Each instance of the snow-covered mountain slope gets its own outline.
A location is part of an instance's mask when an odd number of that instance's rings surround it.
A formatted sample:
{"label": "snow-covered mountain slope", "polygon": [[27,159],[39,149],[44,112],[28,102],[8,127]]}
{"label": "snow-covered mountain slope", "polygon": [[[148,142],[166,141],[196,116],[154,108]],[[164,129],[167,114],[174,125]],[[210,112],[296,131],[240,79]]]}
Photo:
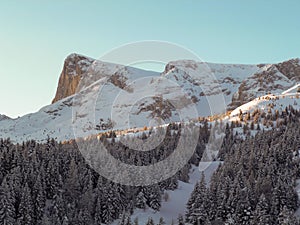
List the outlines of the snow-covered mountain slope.
{"label": "snow-covered mountain slope", "polygon": [[299,82],[300,80],[300,59],[298,58],[294,59],[292,59],[281,63],[275,64],[275,65],[281,73],[285,75],[285,76],[293,81]]}
{"label": "snow-covered mountain slope", "polygon": [[[187,60],[181,60],[168,63],[162,73],[147,71],[135,68],[96,60],[77,54],[71,54],[66,60],[60,77],[56,95],[53,104],[44,107],[35,113],[29,114],[17,119],[0,119],[0,138],[9,138],[16,143],[32,139],[43,141],[50,137],[55,138],[59,141],[67,140],[75,138],[73,128],[80,126],[80,132],[75,132],[77,136],[86,136],[104,131],[108,129],[125,129],[135,127],[152,126],[182,119],[192,119],[199,116],[224,113],[225,107],[232,108],[271,92],[277,95],[296,84],[300,78],[299,67],[300,69],[299,59],[290,60],[280,64],[256,65],[250,65],[218,64],[198,62]],[[286,100],[282,104],[294,104],[294,100]]]}
{"label": "snow-covered mountain slope", "polygon": [[250,101],[254,98],[258,96],[262,96],[267,93],[271,93],[278,94],[285,90],[294,85],[294,81],[290,80],[279,71],[276,66],[272,65],[268,65],[261,68],[260,70],[244,80],[239,87],[238,92],[234,96],[232,104],[233,106],[237,106],[241,104]]}
{"label": "snow-covered mountain slope", "polygon": [[285,94],[291,93],[295,93],[300,92],[300,85],[298,82],[298,84],[288,89],[281,93],[284,95]]}
{"label": "snow-covered mountain slope", "polygon": [[[178,215],[185,215],[186,211],[186,205],[195,186],[198,181],[201,180],[201,173],[198,167],[192,165],[189,175],[190,178],[188,183],[183,182],[179,180],[178,188],[175,190],[169,190],[165,191],[164,196],[168,196],[163,200],[160,211],[155,211],[150,208],[146,208],[145,210],[141,209],[135,209],[133,214],[131,215],[131,219],[133,222],[135,218],[138,218],[141,224],[146,224],[149,217],[153,219],[155,223],[158,223],[160,218],[164,218],[166,224],[173,224],[171,223],[177,224]],[[210,182],[211,177],[220,164],[219,160],[211,163],[209,167],[204,171],[205,179],[206,183]],[[117,225],[119,221],[118,219],[111,224],[113,225]]]}
{"label": "snow-covered mountain slope", "polygon": [[11,118],[5,115],[1,114],[0,115],[0,121],[5,120],[10,120]]}
{"label": "snow-covered mountain slope", "polygon": [[281,113],[286,110],[286,108],[291,106],[292,107],[296,110],[300,110],[300,93],[288,93],[282,92],[285,94],[281,94],[277,95],[271,94],[260,97],[258,97],[253,100],[238,107],[230,113],[230,120],[236,120],[240,119],[238,118],[240,113],[245,114],[249,112],[251,113],[255,110],[260,110],[265,113],[269,113],[272,114],[276,112]]}

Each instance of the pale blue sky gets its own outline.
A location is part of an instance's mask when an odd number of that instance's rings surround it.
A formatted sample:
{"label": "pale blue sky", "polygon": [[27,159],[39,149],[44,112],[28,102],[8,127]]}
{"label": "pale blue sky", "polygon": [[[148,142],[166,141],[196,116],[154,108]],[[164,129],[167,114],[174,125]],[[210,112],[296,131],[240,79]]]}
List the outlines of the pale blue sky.
{"label": "pale blue sky", "polygon": [[69,53],[76,52],[97,58],[111,49],[130,42],[145,40],[161,40],[176,43],[186,47],[200,56],[204,61],[227,63],[250,63],[277,62],[291,58],[300,57],[300,1],[296,0],[281,1],[273,0],[263,0],[247,1],[235,0],[163,1],[159,0],[155,1],[103,1],[53,0],[49,1],[31,0],[1,0],[0,5],[0,74],[1,78],[0,99],[0,114],[6,114],[13,117],[37,110],[51,101],[55,93],[57,83],[64,59]]}

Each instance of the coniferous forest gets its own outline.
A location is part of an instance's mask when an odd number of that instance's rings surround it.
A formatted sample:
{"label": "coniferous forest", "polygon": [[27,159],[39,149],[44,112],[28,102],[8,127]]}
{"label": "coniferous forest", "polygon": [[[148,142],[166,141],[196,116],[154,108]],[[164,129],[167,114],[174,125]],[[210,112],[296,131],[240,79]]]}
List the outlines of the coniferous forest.
{"label": "coniferous forest", "polygon": [[[202,156],[212,128],[207,121],[201,121],[198,143],[195,153],[187,164],[172,177],[157,184],[140,187],[121,185],[108,180],[101,176],[88,165],[78,149],[76,142],[59,143],[49,138],[47,143],[38,143],[33,140],[22,144],[14,144],[8,139],[0,140],[0,224],[6,225],[61,224],[109,224],[119,218],[119,225],[142,224],[136,219],[131,219],[130,216],[136,208],[144,209],[150,208],[159,212],[161,205],[164,191],[177,189],[178,181],[188,182],[190,165],[198,165]],[[285,117],[270,129],[265,130],[256,125],[248,127],[240,122],[224,123],[225,129],[225,136],[223,143],[215,160],[222,161],[208,184],[203,177],[196,185],[187,203],[187,210],[185,215],[179,215],[176,224],[254,224],[263,225],[300,224],[294,214],[298,207],[298,197],[295,189],[296,181],[300,176],[300,161],[299,157],[300,141],[300,123],[298,119],[299,111],[287,110]],[[100,140],[96,138],[91,138],[85,142],[93,142],[102,141],[107,145],[112,155],[129,163],[139,165],[148,165],[168,156],[176,146],[180,130],[180,124],[173,123],[167,127],[165,140],[153,150],[139,154],[124,146],[118,140],[114,132],[103,135]],[[156,224],[150,217],[146,225]],[[237,132],[238,127],[244,130],[243,136]],[[158,224],[166,224],[163,217]],[[141,138],[147,138],[148,134],[142,134]],[[270,116],[268,120],[272,121],[277,119]],[[256,130],[254,136],[251,130]]]}

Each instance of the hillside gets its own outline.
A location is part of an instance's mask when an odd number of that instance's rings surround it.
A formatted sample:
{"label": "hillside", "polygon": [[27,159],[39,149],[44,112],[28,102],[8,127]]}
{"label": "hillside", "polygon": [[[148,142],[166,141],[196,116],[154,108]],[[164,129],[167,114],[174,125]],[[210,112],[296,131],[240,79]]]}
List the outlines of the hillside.
{"label": "hillside", "polygon": [[[16,143],[31,139],[44,141],[49,137],[53,137],[59,141],[74,139],[73,127],[81,126],[80,131],[76,136],[86,136],[112,129],[125,129],[137,127],[153,126],[183,119],[181,114],[185,113],[184,120],[192,119],[199,117],[225,113],[225,109],[232,110],[246,103],[242,108],[253,104],[248,102],[258,97],[268,94],[273,94],[281,99],[285,97],[288,93],[278,94],[296,85],[300,78],[299,73],[299,58],[276,64],[246,65],[204,63],[187,60],[181,60],[168,63],[162,73],[147,71],[131,67],[104,62],[76,54],[72,54],[66,58],[62,71],[53,104],[44,107],[37,112],[15,119],[10,119],[2,116],[0,120],[0,138],[9,138]],[[284,101],[283,105],[294,104],[294,100]],[[92,107],[90,111],[86,109]]]}
{"label": "hillside", "polygon": [[[213,221],[225,221],[247,219],[260,218],[259,212],[254,210],[264,197],[264,179],[257,177],[247,183],[249,192],[247,196],[253,196],[253,202],[245,201],[245,211],[240,212],[239,207],[231,203],[233,195],[243,204],[244,196],[225,192],[228,187],[240,194],[245,190],[240,184],[239,177],[248,178],[246,165],[250,166],[248,153],[251,152],[253,162],[260,161],[266,156],[262,152],[268,152],[268,158],[272,158],[272,152],[283,154],[277,160],[268,162],[273,166],[267,166],[263,163],[258,164],[258,172],[251,175],[256,176],[265,170],[278,180],[287,179],[289,184],[300,178],[291,172],[298,170],[298,161],[297,148],[299,139],[294,143],[290,133],[297,132],[300,106],[299,80],[298,71],[299,60],[291,60],[280,64],[268,65],[240,65],[208,64],[187,60],[169,62],[162,73],[99,61],[73,54],[66,59],[53,103],[42,108],[37,112],[15,119],[0,114],[0,138],[9,138],[13,143],[30,142],[25,143],[26,154],[17,155],[12,159],[4,151],[23,151],[22,145],[14,145],[9,141],[3,140],[1,160],[22,165],[29,159],[37,167],[43,165],[39,175],[49,183],[55,183],[54,193],[50,191],[43,201],[44,216],[41,220],[56,220],[59,216],[50,216],[57,204],[65,207],[64,202],[77,200],[70,188],[75,186],[84,194],[80,195],[80,205],[84,206],[86,202],[95,201],[89,210],[83,209],[78,213],[76,207],[69,212],[61,210],[71,220],[78,221],[82,211],[87,216],[83,218],[91,221],[95,219],[119,225],[120,217],[130,217],[121,210],[131,208],[131,220],[138,218],[141,224],[146,223],[150,217],[157,223],[162,217],[168,225],[177,220],[178,215],[184,215],[186,221],[192,222],[198,215],[199,206],[203,212],[211,213]],[[100,151],[89,152],[90,158],[81,159],[82,154],[72,140],[78,137],[87,137],[83,143],[98,143],[99,139],[111,144],[109,150],[115,157],[119,157],[129,164],[135,162],[144,164],[153,163],[173,150],[178,137],[179,123],[168,124],[174,121],[189,121],[199,119],[191,123],[202,130],[194,153],[189,162],[172,177],[156,185],[145,188],[136,187],[127,189],[110,181],[106,181],[89,171]],[[139,138],[145,138],[151,132],[159,132],[159,124],[165,130],[171,129],[164,143],[155,147],[155,151],[147,151],[139,155],[130,148],[124,148],[122,141],[132,139],[139,150]],[[291,205],[287,208],[290,219],[297,208],[297,199],[296,190],[299,194],[299,187],[278,182],[275,188],[267,187],[272,191],[279,188],[286,188],[277,211],[267,212],[277,221],[277,215],[283,211],[282,206],[288,200]],[[203,193],[210,198],[206,202],[210,208],[201,208],[202,201],[197,196],[201,196],[197,191],[202,170],[209,190],[202,184]],[[223,208],[226,204],[231,206],[235,213],[224,209],[225,215],[216,212],[215,205]],[[281,146],[277,148],[279,138],[286,141],[290,151],[282,151]],[[37,166],[34,155],[42,155],[41,161],[51,159],[51,163],[41,163]],[[126,177],[127,170],[117,170],[113,177]],[[222,119],[224,138],[215,127]],[[115,214],[106,214],[105,207],[110,204],[111,209],[117,209]],[[206,156],[210,150],[213,162],[203,160],[202,155]],[[89,189],[78,188],[80,182],[89,183]],[[237,162],[234,170],[239,176],[232,176],[230,166]],[[289,159],[294,156],[286,169],[282,157]],[[223,144],[217,145],[209,138],[223,140]],[[256,148],[255,144],[261,140],[264,150]],[[53,194],[62,191],[73,198]],[[61,177],[64,181],[52,181],[50,177]],[[35,170],[31,170],[28,177],[36,177]],[[24,178],[21,170],[12,172]],[[114,204],[113,198],[118,199],[120,207]],[[48,138],[64,141],[62,145]],[[228,202],[221,200],[226,198],[216,193],[224,193]],[[256,193],[254,182],[261,189]],[[120,193],[125,193],[126,199],[121,199]],[[271,169],[280,167],[281,173]],[[254,160],[254,151],[260,152]],[[166,168],[172,168],[176,165],[168,164]],[[278,203],[272,203],[272,208],[276,208]],[[243,217],[240,214],[245,212],[249,213]],[[47,176],[48,169],[53,176]],[[39,146],[35,141],[44,143]],[[282,130],[286,136],[281,136]],[[290,125],[293,130],[287,129]],[[229,111],[225,114],[226,107]],[[29,190],[25,185],[24,190]]]}

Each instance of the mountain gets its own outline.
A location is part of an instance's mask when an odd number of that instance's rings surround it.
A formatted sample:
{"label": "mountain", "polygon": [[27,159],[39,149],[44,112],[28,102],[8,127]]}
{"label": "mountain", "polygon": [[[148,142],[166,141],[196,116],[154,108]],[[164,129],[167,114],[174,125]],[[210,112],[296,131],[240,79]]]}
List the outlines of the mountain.
{"label": "mountain", "polygon": [[[233,64],[199,63],[193,64],[199,67],[208,69],[211,74],[213,74],[221,85],[225,98],[226,104],[230,110],[231,110],[253,99],[258,96],[276,92],[279,93],[296,84],[295,83],[300,81],[300,59],[292,59],[281,63],[275,64],[243,65]],[[99,67],[99,62],[91,58],[81,55],[73,53],[66,58],[60,77],[55,97],[52,102],[52,103],[75,94],[77,88],[83,76],[87,73],[93,62],[97,62]],[[171,72],[174,67],[180,67],[185,69],[190,68],[191,64],[190,60],[179,60],[181,61],[171,62],[167,64],[165,70],[161,73],[165,75]],[[196,81],[196,89],[192,94],[196,94],[194,98],[195,99],[206,94],[198,90]],[[112,76],[121,66],[116,69],[106,70],[105,73]],[[171,75],[169,75],[177,78],[173,81],[179,82],[175,72]],[[122,78],[126,75],[119,70],[118,73]],[[154,74],[152,75],[156,76],[159,74]],[[195,85],[191,84],[192,88]],[[183,78],[181,81],[185,82]]]}
{"label": "mountain", "polygon": [[[291,171],[295,167],[289,165],[283,156],[288,151],[281,151],[286,147],[297,152],[297,129],[290,133],[282,136],[283,129],[272,129],[273,134],[266,131],[295,118],[299,118],[299,113],[293,109],[300,109],[299,59],[293,59],[277,64],[244,65],[207,63],[183,60],[169,62],[163,72],[147,71],[127,66],[96,60],[77,54],[72,54],[66,58],[61,74],[53,103],[42,108],[38,112],[26,115],[17,119],[12,119],[4,115],[0,115],[0,138],[10,138],[15,144],[31,139],[44,143],[50,136],[61,142],[79,137],[86,137],[113,129],[121,133],[128,134],[124,139],[134,136],[131,132],[145,131],[144,126],[154,126],[184,119],[190,120],[198,117],[219,114],[214,118],[222,118],[222,124],[230,122],[230,128],[220,151],[220,157],[205,169],[205,180],[211,187],[231,188],[242,193],[242,189],[232,188],[235,184],[240,188],[238,180],[222,180],[227,174],[222,172],[217,179],[210,179],[215,170],[220,173],[226,164],[233,165],[236,174],[249,163],[249,152],[255,151],[250,158],[255,162],[264,162],[266,155],[259,152],[270,152],[267,158],[272,159],[267,163],[256,164],[264,167],[258,171],[274,171],[272,179],[283,180],[287,178],[287,170]],[[84,162],[72,152],[65,157],[60,148],[66,146],[66,155],[74,147],[72,142],[60,145],[52,143],[39,148],[48,150],[39,155],[38,161],[33,157],[28,157],[27,151],[36,147],[34,142],[26,146],[4,146],[3,162],[13,164],[7,168],[18,168],[25,163],[34,163],[33,168],[41,165],[46,167],[40,171],[49,171],[54,173],[41,179],[51,183],[50,177],[59,177],[55,172],[69,168],[64,174],[74,174],[76,179],[91,184],[87,179],[93,179],[89,172],[86,172]],[[191,209],[186,203],[193,199],[195,187],[201,176],[201,166],[196,163],[191,168],[187,179],[179,180],[178,185],[174,190],[165,190],[159,211],[147,206],[145,209],[134,208],[131,218],[138,218],[140,223],[145,223],[151,216],[157,223],[161,216],[170,225],[179,213],[183,215]],[[83,198],[85,202],[91,202],[113,188],[101,188],[104,193],[95,191]],[[16,170],[19,177],[38,177],[33,170]],[[9,147],[13,153],[17,148],[26,154],[6,154]],[[264,186],[264,180],[256,178],[249,187],[253,187],[260,182]],[[117,137],[113,139],[106,139],[116,144],[123,138]],[[47,199],[46,209],[55,203],[51,199]],[[247,179],[249,166],[240,175]],[[277,145],[278,138],[285,141],[288,145]],[[277,173],[280,164],[285,165],[284,172]],[[206,148],[204,138],[198,148]],[[232,111],[224,115],[223,106]],[[223,157],[225,154],[240,153],[235,156]],[[244,195],[235,195],[244,203]],[[77,161],[73,162],[79,168],[74,170],[72,157]],[[209,125],[217,124],[209,117]],[[279,157],[274,161],[273,149]],[[215,147],[207,143],[206,150]],[[214,192],[208,192],[207,197],[211,195],[216,196]],[[176,129],[169,131],[177,136]],[[75,190],[66,185],[65,190]],[[289,196],[293,198],[289,191],[283,197]],[[116,150],[123,152],[123,145]],[[228,170],[228,176],[232,176],[232,170]],[[219,200],[217,204],[222,205],[224,200]],[[28,188],[27,182],[24,182],[24,189]],[[137,194],[132,186],[130,192]],[[120,221],[116,220],[111,224],[119,224]],[[116,192],[122,190],[113,186]],[[257,153],[261,160],[254,158]],[[42,157],[47,163],[41,163]],[[192,114],[194,108],[198,111]],[[105,208],[100,204],[99,209]],[[217,181],[218,185],[211,183]],[[216,208],[214,204],[209,207]],[[197,197],[193,201],[198,202]]]}
{"label": "mountain", "polygon": [[288,78],[294,81],[300,82],[300,59],[298,58],[295,59],[292,59],[281,63],[275,64],[275,65],[279,71],[283,74]]}
{"label": "mountain", "polygon": [[10,120],[11,118],[5,115],[1,114],[0,115],[0,121],[5,120]]}
{"label": "mountain", "polygon": [[277,110],[279,114],[285,111],[286,109],[287,108],[291,106],[295,109],[299,109],[300,107],[300,93],[294,91],[297,87],[298,89],[298,85],[297,85],[293,87],[287,92],[285,90],[283,93],[279,94],[276,95],[272,94],[267,95],[258,97],[253,100],[246,103],[240,106],[233,110],[230,114],[230,118],[231,120],[235,120],[235,119],[239,120],[238,115],[241,113],[245,115],[245,114],[249,112],[252,113],[256,110],[258,109],[263,112],[266,113],[275,114]]}
{"label": "mountain", "polygon": [[[195,107],[198,111],[189,115],[192,110],[185,114],[186,119],[193,119],[199,116],[206,116],[225,113],[225,108],[232,110],[251,101],[256,98],[268,94],[278,95],[297,84],[300,79],[300,62],[298,58],[275,64],[244,65],[234,64],[221,64],[197,62],[189,60],[180,60],[167,63],[164,72],[148,71],[127,66],[104,62],[77,54],[71,54],[66,59],[60,76],[56,94],[52,104],[44,107],[35,113],[26,115],[20,118],[12,120],[8,119],[0,119],[0,138],[10,137],[12,141],[19,142],[31,139],[45,141],[48,137],[53,137],[60,141],[67,140],[74,138],[73,128],[79,125],[82,129],[78,134],[75,128],[76,136],[86,136],[112,129],[124,129],[136,127],[152,126],[173,121],[178,121],[186,108]],[[87,107],[92,107],[90,111]]]}
{"label": "mountain", "polygon": [[56,94],[54,99],[53,99],[52,103],[54,103],[62,99],[71,95],[75,94],[76,90],[77,87],[82,77],[87,71],[89,67],[92,63],[95,60],[88,57],[81,55],[73,53],[66,58],[64,64],[59,80],[59,81]]}
{"label": "mountain", "polygon": [[230,107],[232,109],[239,106],[252,100],[258,96],[262,96],[269,93],[279,93],[287,89],[296,83],[295,82],[294,79],[289,79],[286,74],[281,73],[276,65],[266,65],[261,67],[258,71],[247,78],[241,83],[237,91],[233,97]]}

